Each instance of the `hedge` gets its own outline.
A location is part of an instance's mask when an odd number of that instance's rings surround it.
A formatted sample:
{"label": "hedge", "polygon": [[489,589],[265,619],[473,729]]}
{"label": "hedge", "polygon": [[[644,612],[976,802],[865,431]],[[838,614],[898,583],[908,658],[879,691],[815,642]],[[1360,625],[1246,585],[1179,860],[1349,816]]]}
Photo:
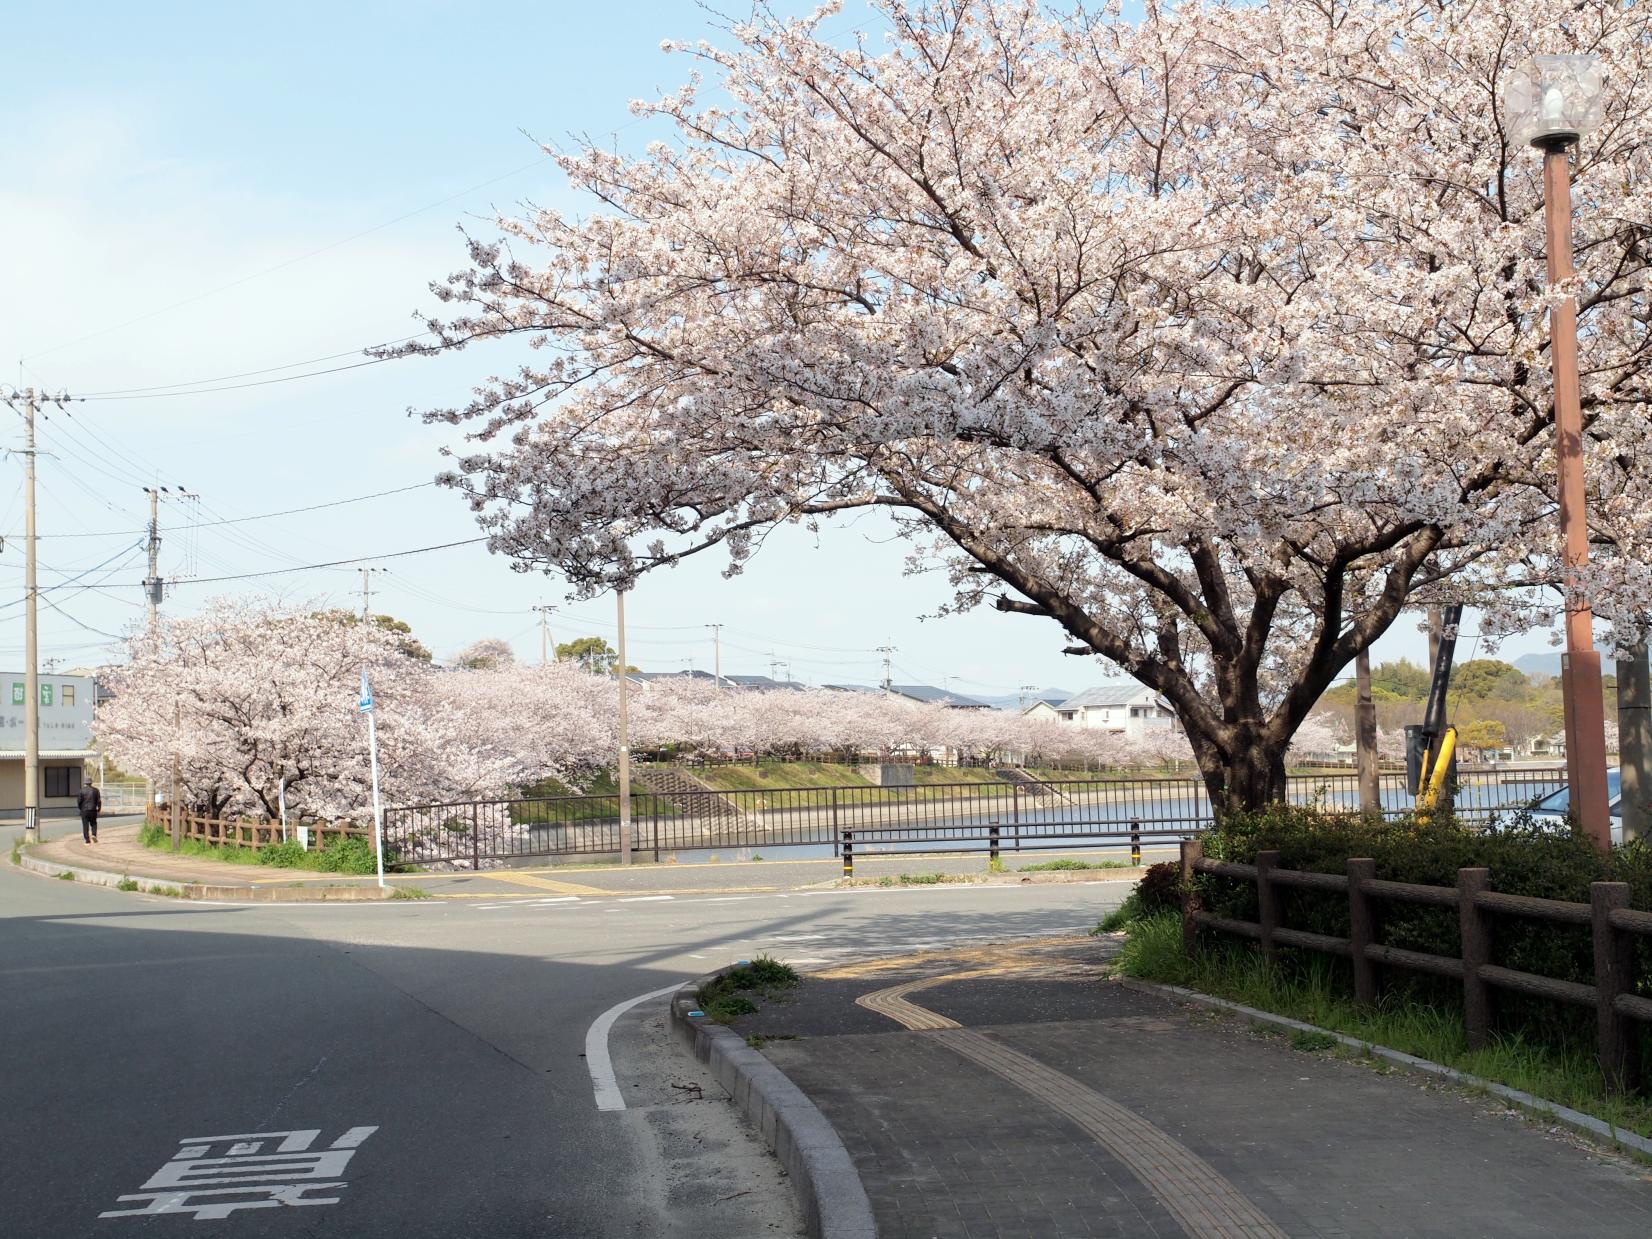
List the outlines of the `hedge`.
{"label": "hedge", "polygon": [[[1349,857],[1370,857],[1380,879],[1454,887],[1459,867],[1486,867],[1494,891],[1588,904],[1590,882],[1608,879],[1629,884],[1632,908],[1652,910],[1652,848],[1640,841],[1604,853],[1577,833],[1539,825],[1523,814],[1507,823],[1467,827],[1447,818],[1388,820],[1283,805],[1262,813],[1230,816],[1203,836],[1206,857],[1252,864],[1258,851],[1277,850],[1280,868],[1345,875]],[[1492,964],[1585,984],[1593,984],[1593,953],[1590,929],[1493,914]],[[1494,998],[1497,1029],[1577,1046],[1594,1043],[1594,1011],[1501,991]],[[1395,947],[1449,956],[1461,956],[1458,910],[1378,900],[1378,941]],[[1346,895],[1279,886],[1281,925],[1344,938],[1351,933]],[[1257,921],[1256,884],[1201,874],[1196,880],[1205,908],[1220,917]],[[1383,976],[1385,991],[1460,1010],[1461,986],[1455,981],[1390,969]],[[1635,992],[1652,996],[1652,940],[1641,937],[1636,948]],[[1336,960],[1336,976],[1352,992],[1351,970],[1346,960]],[[1646,1035],[1641,1036],[1643,1068],[1652,1068]],[[1280,953],[1286,967],[1297,964],[1295,951]]]}

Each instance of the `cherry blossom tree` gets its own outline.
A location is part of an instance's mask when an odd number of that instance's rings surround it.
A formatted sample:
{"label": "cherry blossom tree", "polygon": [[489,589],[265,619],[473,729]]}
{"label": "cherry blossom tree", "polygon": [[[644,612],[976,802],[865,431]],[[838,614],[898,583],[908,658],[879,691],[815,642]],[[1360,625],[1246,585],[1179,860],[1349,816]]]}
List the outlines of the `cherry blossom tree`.
{"label": "cherry blossom tree", "polygon": [[457,667],[475,670],[492,670],[509,667],[515,663],[514,652],[508,642],[499,638],[485,638],[466,647],[455,656],[454,663]]}
{"label": "cherry blossom tree", "polygon": [[[1527,588],[1554,579],[1550,402],[1538,160],[1509,136],[1498,85],[1532,51],[1593,51],[1609,66],[1604,124],[1577,155],[1582,346],[1590,476],[1621,546],[1647,546],[1648,309],[1650,10],[1593,0],[1561,7],[1530,0],[1415,6],[1384,0],[1279,0],[1262,7],[1195,0],[1126,22],[1115,7],[1052,16],[1031,0],[883,1],[888,44],[837,47],[819,34],[836,3],[793,21],[762,8],[721,47],[686,48],[722,90],[702,104],[699,78],[637,112],[674,121],[678,136],[636,158],[592,146],[558,154],[562,169],[603,208],[580,218],[547,210],[501,221],[502,239],[472,241],[469,267],[435,289],[455,314],[431,325],[434,352],[515,336],[537,352],[434,419],[470,427],[447,482],[466,491],[495,549],[525,568],[560,569],[588,594],[718,546],[737,572],[770,526],[880,507],[951,577],[957,609],[985,603],[1059,624],[1072,652],[1106,657],[1173,703],[1215,801],[1251,807],[1282,794],[1286,746],[1328,684],[1411,603],[1446,596],[1491,608],[1487,624],[1511,626],[1547,603]],[[1638,551],[1600,566],[1596,586],[1611,597],[1652,597]]]}
{"label": "cherry blossom tree", "polygon": [[[282,782],[293,809],[325,816],[359,813],[370,799],[365,729],[355,709],[356,691],[364,668],[369,674],[386,723],[380,734],[388,756],[401,754],[411,740],[394,707],[412,694],[425,665],[402,651],[398,635],[375,624],[344,624],[333,616],[280,609],[253,602],[220,601],[193,617],[163,620],[153,636],[143,632],[128,640],[128,661],[107,675],[112,696],[95,713],[95,730],[101,748],[123,767],[146,774],[159,787],[168,787],[174,753],[180,761],[183,800],[215,817],[227,811],[277,815]],[[411,772],[409,760],[386,761],[386,768]]]}

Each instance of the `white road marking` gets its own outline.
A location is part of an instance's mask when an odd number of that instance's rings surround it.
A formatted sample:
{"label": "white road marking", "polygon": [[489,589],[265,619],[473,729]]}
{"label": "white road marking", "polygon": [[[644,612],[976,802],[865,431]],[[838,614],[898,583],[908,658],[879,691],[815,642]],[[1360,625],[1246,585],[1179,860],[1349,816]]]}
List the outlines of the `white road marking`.
{"label": "white road marking", "polygon": [[760,896],[750,895],[743,896],[728,896],[711,898],[704,901],[706,902],[727,902],[746,901],[758,898]]}
{"label": "white road marking", "polygon": [[793,934],[775,936],[772,941],[787,942],[808,941],[825,939],[829,935],[821,934]]}
{"label": "white road marking", "polygon": [[667,895],[653,895],[649,896],[633,897],[622,898],[617,902],[626,903],[637,902],[666,901],[673,900],[675,896]]}
{"label": "white road marking", "polygon": [[589,1028],[585,1039],[587,1067],[592,1080],[596,1107],[600,1111],[626,1110],[626,1104],[614,1073],[608,1047],[608,1038],[613,1025],[622,1014],[648,1000],[676,992],[685,982],[678,982],[618,1003],[600,1015]]}

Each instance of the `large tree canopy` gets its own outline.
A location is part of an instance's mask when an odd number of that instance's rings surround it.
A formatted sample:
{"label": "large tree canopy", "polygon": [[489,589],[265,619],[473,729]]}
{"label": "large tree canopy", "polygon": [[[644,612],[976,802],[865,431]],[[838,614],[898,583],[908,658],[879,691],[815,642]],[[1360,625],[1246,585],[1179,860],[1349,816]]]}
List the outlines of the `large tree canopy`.
{"label": "large tree canopy", "polygon": [[[426,414],[473,428],[449,482],[467,489],[496,550],[595,590],[716,545],[739,567],[768,525],[881,506],[951,572],[959,607],[985,602],[1059,622],[1077,650],[1109,658],[1175,703],[1212,793],[1249,805],[1279,793],[1288,741],[1332,678],[1425,590],[1483,602],[1552,574],[1551,437],[1539,161],[1507,133],[1499,84],[1532,51],[1594,51],[1609,72],[1604,126],[1577,153],[1585,410],[1602,527],[1632,545],[1648,503],[1634,455],[1647,436],[1649,12],[1644,5],[1287,0],[1261,5],[1182,4],[1124,22],[1115,9],[1055,17],[1035,3],[885,0],[886,33],[844,49],[816,35],[827,8],[795,22],[761,10],[722,48],[691,49],[716,77],[716,102],[701,102],[697,83],[640,110],[672,118],[678,137],[637,158],[588,147],[558,156],[574,185],[603,203],[588,219],[545,211],[502,221],[504,238],[470,245],[471,267],[436,288],[456,317],[431,324],[438,350],[520,335],[538,359],[481,387],[470,405]],[[1640,571],[1629,555],[1599,585]]]}

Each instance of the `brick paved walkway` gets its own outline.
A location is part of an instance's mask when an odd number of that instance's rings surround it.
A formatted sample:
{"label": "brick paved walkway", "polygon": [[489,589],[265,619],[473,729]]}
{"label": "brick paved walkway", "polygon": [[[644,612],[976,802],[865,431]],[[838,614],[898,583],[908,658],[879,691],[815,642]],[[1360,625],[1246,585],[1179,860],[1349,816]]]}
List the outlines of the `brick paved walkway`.
{"label": "brick paved walkway", "polygon": [[1293,1051],[1288,1041],[1099,979],[1096,966],[1109,947],[1103,939],[966,952],[837,970],[806,982],[796,1001],[742,1018],[736,1029],[770,1035],[762,1049],[820,1104],[842,1135],[863,1175],[884,1239],[1059,1239],[1064,1236],[1440,1236],[1644,1236],[1652,1232],[1652,1171],[1526,1122],[1489,1102],[1327,1054]]}

